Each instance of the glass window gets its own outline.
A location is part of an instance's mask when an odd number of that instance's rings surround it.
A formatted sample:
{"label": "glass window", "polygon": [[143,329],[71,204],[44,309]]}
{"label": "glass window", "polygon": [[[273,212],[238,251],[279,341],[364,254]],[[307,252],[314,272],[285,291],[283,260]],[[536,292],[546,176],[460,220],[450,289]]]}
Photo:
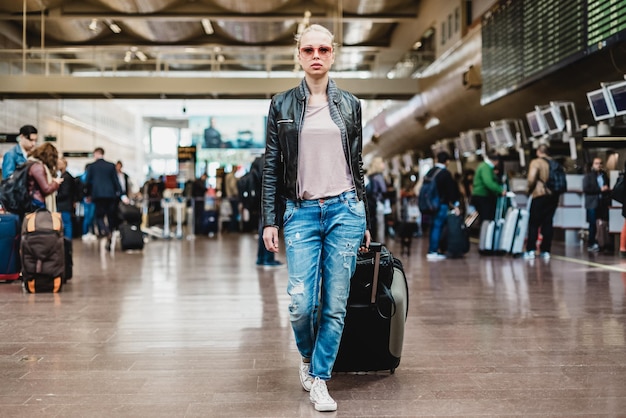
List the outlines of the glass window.
{"label": "glass window", "polygon": [[170,155],[176,155],[179,138],[179,129],[170,127],[158,127],[156,126],[151,128],[151,150],[153,153]]}
{"label": "glass window", "polygon": [[455,32],[458,32],[460,28],[460,9],[458,6],[455,10]]}
{"label": "glass window", "polygon": [[452,38],[453,30],[452,18],[452,14],[449,14],[448,17],[448,39]]}

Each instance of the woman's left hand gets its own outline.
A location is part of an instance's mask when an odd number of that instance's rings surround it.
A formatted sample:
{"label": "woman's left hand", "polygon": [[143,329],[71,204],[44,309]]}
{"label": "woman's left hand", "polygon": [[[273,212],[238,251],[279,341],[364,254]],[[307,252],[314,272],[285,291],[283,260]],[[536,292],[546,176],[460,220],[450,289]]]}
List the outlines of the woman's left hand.
{"label": "woman's left hand", "polygon": [[369,250],[369,248],[371,240],[371,235],[369,230],[366,230],[364,236],[363,240],[362,245],[358,251],[365,252]]}

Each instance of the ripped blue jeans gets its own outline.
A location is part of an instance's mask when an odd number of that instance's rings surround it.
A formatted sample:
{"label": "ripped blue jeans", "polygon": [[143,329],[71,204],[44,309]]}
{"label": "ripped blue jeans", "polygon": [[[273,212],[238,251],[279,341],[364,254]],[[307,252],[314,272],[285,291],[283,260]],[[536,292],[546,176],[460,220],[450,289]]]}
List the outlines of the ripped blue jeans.
{"label": "ripped blue jeans", "polygon": [[289,279],[287,290],[292,299],[289,307],[290,319],[298,349],[302,357],[311,359],[310,372],[311,376],[326,380],[330,379],[342,335],[351,278],[355,270],[357,252],[365,232],[366,222],[364,202],[358,201],[354,191],[348,191],[338,196],[325,199],[300,201],[287,201],[284,217],[284,236]]}

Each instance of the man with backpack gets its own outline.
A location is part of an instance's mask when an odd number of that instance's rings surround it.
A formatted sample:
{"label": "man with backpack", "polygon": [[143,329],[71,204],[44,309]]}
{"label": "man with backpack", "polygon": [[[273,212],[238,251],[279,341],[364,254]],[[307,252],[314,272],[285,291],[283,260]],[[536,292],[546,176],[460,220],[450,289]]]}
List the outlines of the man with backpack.
{"label": "man with backpack", "polygon": [[[457,216],[460,214],[460,194],[458,186],[447,168],[450,156],[447,152],[443,151],[438,153],[436,157],[437,161],[435,165],[426,175],[420,192],[421,200],[418,196],[419,205],[422,212],[429,212],[428,206],[434,206],[430,212],[432,222],[430,230],[429,245],[427,260],[431,261],[445,259],[447,256],[439,251],[442,232],[447,222],[448,212],[452,209]],[[428,204],[425,199],[433,201]]]}
{"label": "man with backpack", "polygon": [[526,246],[526,251],[523,255],[524,259],[534,259],[536,255],[536,244],[540,228],[542,236],[539,257],[546,260],[550,259],[550,254],[553,235],[553,218],[561,195],[567,188],[563,167],[549,156],[547,144],[540,144],[536,151],[536,158],[531,161],[528,171],[528,192],[532,199],[529,217],[528,236]]}
{"label": "man with backpack", "polygon": [[20,132],[18,138],[18,143],[4,154],[2,161],[2,178],[7,179],[15,170],[19,165],[26,162],[28,155],[37,145],[38,131],[33,125],[25,125],[20,128]]}

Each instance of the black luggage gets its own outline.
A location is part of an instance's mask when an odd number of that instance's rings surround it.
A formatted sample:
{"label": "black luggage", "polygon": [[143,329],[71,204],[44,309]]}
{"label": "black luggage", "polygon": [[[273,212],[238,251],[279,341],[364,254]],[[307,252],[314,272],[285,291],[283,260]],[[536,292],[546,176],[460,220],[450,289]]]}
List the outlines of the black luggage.
{"label": "black luggage", "polygon": [[56,293],[62,291],[63,279],[65,273],[65,253],[62,221],[60,213],[56,212],[52,213],[44,209],[38,209],[37,211],[26,215],[22,224],[21,241],[20,246],[21,250],[22,276],[25,290],[30,293],[52,292]]}
{"label": "black luggage", "polygon": [[131,225],[140,225],[142,222],[142,216],[141,209],[133,205],[122,203],[120,203],[118,207],[118,215],[121,221],[121,222],[125,222]]}
{"label": "black luggage", "polygon": [[139,226],[125,223],[119,226],[121,246],[122,251],[131,250],[142,250],[144,246],[144,242],[143,233]]}
{"label": "black luggage", "polygon": [[469,233],[465,221],[462,216],[449,213],[447,219],[447,248],[446,252],[449,258],[459,258],[464,256],[470,249]]}
{"label": "black luggage", "polygon": [[219,227],[218,217],[219,215],[216,210],[206,210],[202,215],[201,230],[200,228],[199,234],[205,235],[209,234],[214,235],[212,234],[217,234]]}
{"label": "black luggage", "polygon": [[73,251],[72,240],[64,237],[64,247],[65,265],[65,269],[64,274],[62,278],[64,284],[73,277]]}
{"label": "black luggage", "polygon": [[352,278],[344,329],[336,361],[333,370],[337,372],[361,372],[387,370],[393,373],[400,363],[406,317],[408,309],[408,288],[401,262],[397,259],[380,243],[370,243],[370,252],[358,254],[356,273]]}
{"label": "black luggage", "polygon": [[20,279],[19,249],[20,233],[19,220],[19,216],[14,214],[0,214],[0,281],[10,281]]}

